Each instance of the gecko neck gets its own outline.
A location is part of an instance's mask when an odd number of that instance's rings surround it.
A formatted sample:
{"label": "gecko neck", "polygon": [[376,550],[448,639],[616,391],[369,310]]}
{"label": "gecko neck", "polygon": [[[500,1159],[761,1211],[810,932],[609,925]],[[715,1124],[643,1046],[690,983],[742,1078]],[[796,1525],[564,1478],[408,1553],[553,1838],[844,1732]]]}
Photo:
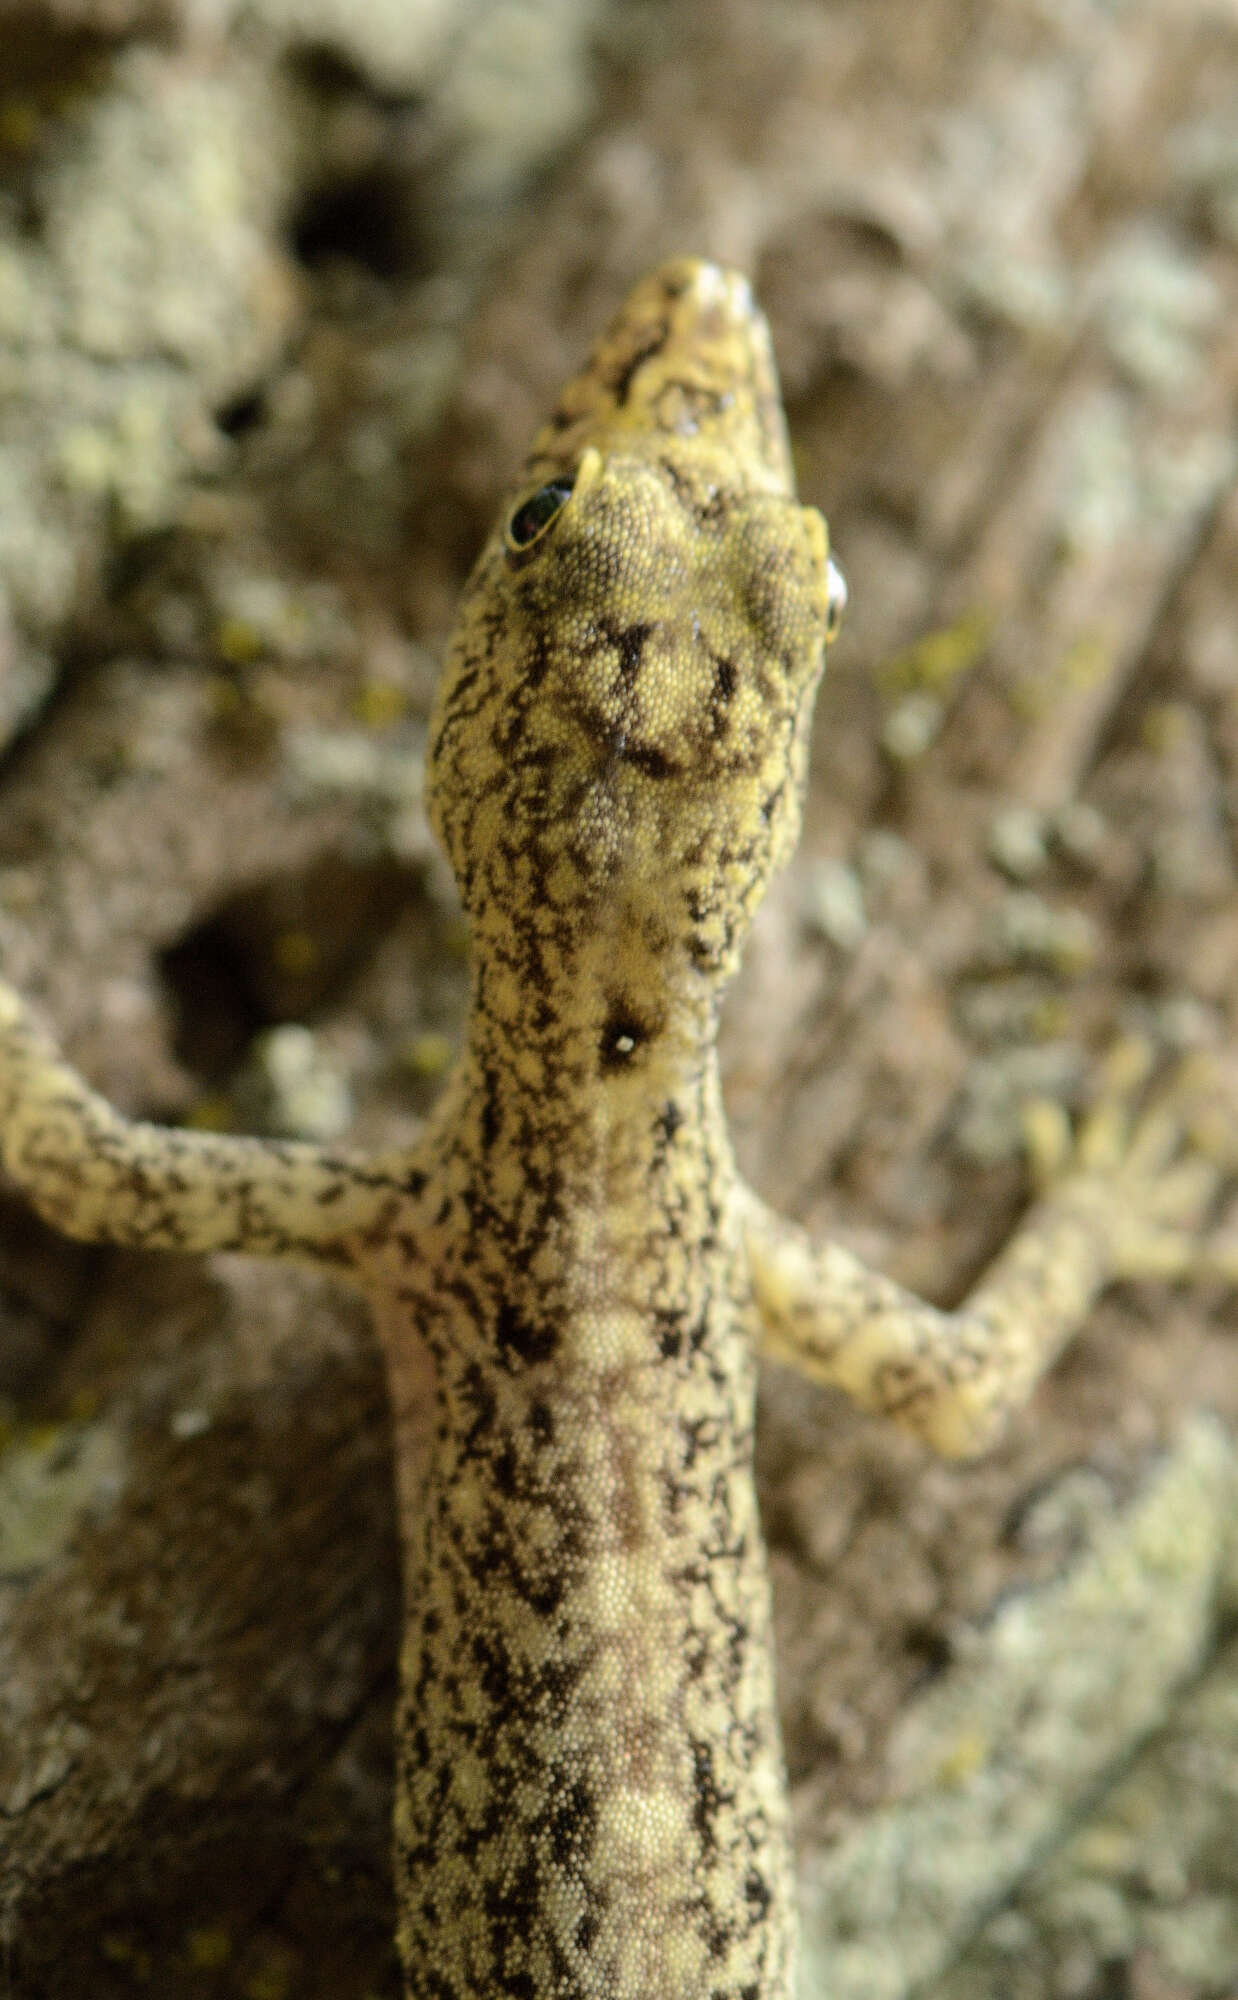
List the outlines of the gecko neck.
{"label": "gecko neck", "polygon": [[575,951],[559,952],[550,970],[548,954],[479,953],[457,1104],[473,1135],[469,1149],[488,1179],[503,1179],[505,1157],[527,1160],[536,1149],[583,1191],[588,1185],[608,1202],[642,1201],[650,1183],[650,1160],[667,1148],[727,1151],[715,1047],[719,982],[660,953],[654,980],[649,961],[623,948],[623,939],[597,934]]}

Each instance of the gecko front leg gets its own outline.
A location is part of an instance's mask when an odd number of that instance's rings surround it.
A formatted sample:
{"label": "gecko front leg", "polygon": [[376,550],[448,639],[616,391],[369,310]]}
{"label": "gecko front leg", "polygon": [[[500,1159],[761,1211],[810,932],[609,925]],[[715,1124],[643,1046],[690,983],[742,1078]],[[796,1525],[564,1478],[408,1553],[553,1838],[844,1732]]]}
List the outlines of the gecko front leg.
{"label": "gecko front leg", "polygon": [[1111,1062],[1108,1086],[1075,1147],[1064,1145],[1058,1120],[1038,1121],[1046,1190],[959,1309],[950,1312],[929,1305],[836,1244],[815,1245],[806,1232],[775,1214],[746,1188],[741,1190],[742,1221],[765,1351],[814,1379],[841,1388],[860,1406],[914,1432],[945,1457],[969,1457],[988,1449],[1080,1326],[1097,1296],[1114,1281],[1146,1275],[1179,1276],[1202,1263],[1199,1226],[1220,1175],[1210,1159],[1181,1152],[1191,1110],[1186,1079],[1139,1117],[1131,1107],[1146,1065],[1139,1048],[1124,1044]]}
{"label": "gecko front leg", "polygon": [[45,1220],[72,1237],[95,1243],[196,1252],[228,1250],[314,1262],[346,1270],[355,1260],[355,1247],[379,1228],[416,1181],[415,1163],[405,1158],[385,1160],[309,1144],[192,1132],[124,1118],[67,1063],[14,990],[0,980],[0,1165]]}

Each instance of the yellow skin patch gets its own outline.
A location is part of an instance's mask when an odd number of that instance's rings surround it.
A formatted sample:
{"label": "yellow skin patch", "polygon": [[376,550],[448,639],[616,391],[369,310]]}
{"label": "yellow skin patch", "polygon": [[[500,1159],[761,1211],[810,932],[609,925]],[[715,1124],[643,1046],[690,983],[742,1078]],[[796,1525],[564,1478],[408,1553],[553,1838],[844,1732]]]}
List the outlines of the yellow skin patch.
{"label": "yellow skin patch", "polygon": [[407,1994],[425,2000],[791,2000],[794,1945],[785,1791],[773,1697],[769,1597],[751,1466],[755,1357],[761,1347],[956,1454],[982,1448],[1059,1350],[1102,1287],[1130,1269],[1186,1267],[1208,1177],[1170,1165],[1177,1131],[1072,1159],[963,1309],[943,1314],[771,1214],[737,1178],[726,1133],[714,1050],[718,1006],[756,903],[797,837],[811,705],[843,595],[820,514],[796,503],[768,332],[742,277],[681,259],[639,285],[545,426],[466,588],[431,728],[429,810],[458,878],[474,940],[467,1046],[417,1147],[395,1158],[167,1130],[120,1119],[58,1056],[11,989],[0,984],[0,1161],[44,1217],[79,1238],[193,1251],[223,1248],[313,1260],[352,1275],[371,1295],[398,1413],[420,1400],[432,1447],[423,1486],[410,1449],[398,1467],[409,1526],[395,1821],[396,1891]]}

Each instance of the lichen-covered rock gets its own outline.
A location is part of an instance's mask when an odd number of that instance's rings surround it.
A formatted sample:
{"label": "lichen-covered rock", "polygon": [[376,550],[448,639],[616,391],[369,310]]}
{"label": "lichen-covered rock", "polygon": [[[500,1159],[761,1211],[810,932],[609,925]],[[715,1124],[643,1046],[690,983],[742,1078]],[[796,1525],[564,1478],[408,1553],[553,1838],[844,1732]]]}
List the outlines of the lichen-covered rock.
{"label": "lichen-covered rock", "polygon": [[216,421],[220,409],[262,375],[286,338],[297,299],[291,269],[278,237],[278,222],[290,198],[294,153],[291,101],[270,66],[221,51],[214,61],[137,44],[108,59],[62,103],[33,104],[24,211],[0,206],[0,739],[25,721],[51,685],[54,657],[71,618],[87,624],[98,611],[101,566],[117,540],[166,528],[176,521],[190,481],[220,470],[229,446]]}

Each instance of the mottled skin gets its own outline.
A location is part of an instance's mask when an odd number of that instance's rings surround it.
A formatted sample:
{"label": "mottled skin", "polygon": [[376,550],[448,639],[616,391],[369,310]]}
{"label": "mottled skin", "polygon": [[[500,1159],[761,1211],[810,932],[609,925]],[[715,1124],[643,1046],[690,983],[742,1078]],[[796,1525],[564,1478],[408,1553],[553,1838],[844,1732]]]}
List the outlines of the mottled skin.
{"label": "mottled skin", "polygon": [[962,1311],[942,1314],[770,1214],[737,1178],[725,1129],[714,1048],[718,1004],[756,903],[797,835],[811,705],[842,595],[820,514],[796,504],[767,331],[742,278],[681,260],[639,286],[545,427],[466,589],[432,725],[428,798],[470,920],[475,958],[466,1049],[418,1146],[397,1159],[168,1131],[123,1120],[91,1094],[0,984],[0,1158],[44,1216],[90,1240],[307,1257],[349,1271],[371,1293],[398,1409],[421,1397],[434,1438],[424,1488],[401,1466],[409,1520],[395,1830],[399,1939],[410,1997],[438,2000],[789,2000],[794,1940],[784,1786],[773,1697],[768,1587],[751,1468],[755,1353],[765,1347],[959,1454],[987,1443],[1108,1282],[1154,1251],[1180,1263],[1202,1182],[1168,1165],[1172,1132],[1069,1167]]}

